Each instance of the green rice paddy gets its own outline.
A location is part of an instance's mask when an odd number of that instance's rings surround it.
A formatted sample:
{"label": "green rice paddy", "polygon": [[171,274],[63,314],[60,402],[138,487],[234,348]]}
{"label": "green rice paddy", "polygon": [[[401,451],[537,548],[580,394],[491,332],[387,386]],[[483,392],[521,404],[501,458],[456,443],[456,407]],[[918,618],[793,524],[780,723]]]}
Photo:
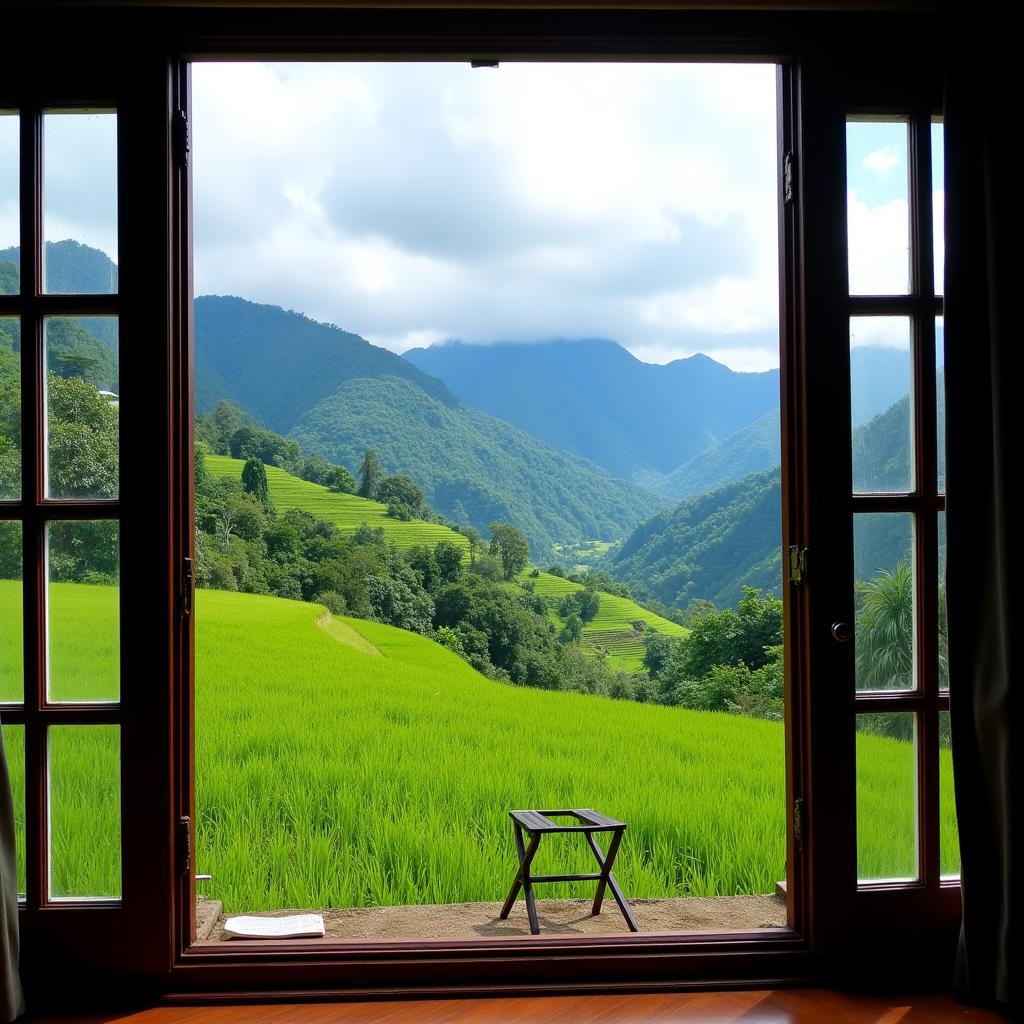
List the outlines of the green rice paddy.
{"label": "green rice paddy", "polygon": [[[357,619],[328,620],[319,606],[245,594],[201,591],[197,594],[196,706],[197,872],[213,874],[207,894],[224,900],[227,912],[285,907],[363,906],[501,899],[515,862],[507,810],[516,807],[590,806],[620,817],[629,824],[616,872],[628,896],[641,897],[769,892],[783,875],[785,827],[783,729],[778,723],[514,687],[487,680],[441,646],[414,634]],[[53,893],[65,895],[119,894],[118,740],[116,727],[52,727],[50,732]],[[913,850],[913,757],[908,743],[867,735],[858,736],[861,873],[900,874]],[[110,588],[63,585],[84,612],[57,638],[70,662],[89,658],[112,613]],[[19,859],[24,879],[24,739],[22,726],[3,727],[19,820]],[[942,751],[943,870],[956,870],[949,751]],[[538,870],[589,869],[589,853],[550,844]],[[19,584],[0,580],[0,622],[19,620]],[[21,671],[17,649],[0,644],[0,679],[11,680]],[[90,694],[116,690],[112,663],[89,679]],[[575,891],[567,886],[552,886],[545,896]],[[86,683],[85,670],[67,676]]]}
{"label": "green rice paddy", "polygon": [[[689,630],[644,608],[632,600],[601,592],[598,612],[594,619],[583,626],[583,647],[605,654],[611,667],[627,672],[642,672],[644,652],[643,631],[635,629],[635,624],[640,622],[670,637],[685,637]],[[520,574],[519,581],[525,584],[533,583],[535,594],[559,598],[574,591],[583,589],[580,584],[543,572],[534,577],[529,569]],[[553,609],[549,615],[560,628],[563,622]]]}
{"label": "green rice paddy", "polygon": [[[404,521],[388,516],[386,505],[352,495],[333,492],[324,486],[300,479],[276,467],[265,466],[271,502],[280,512],[295,508],[311,513],[331,522],[344,533],[353,533],[363,524],[384,529],[386,539],[401,549],[421,545],[433,546],[442,540],[450,540],[468,553],[468,540],[447,526],[416,520]],[[244,461],[225,456],[206,455],[205,466],[213,477],[240,480]]]}

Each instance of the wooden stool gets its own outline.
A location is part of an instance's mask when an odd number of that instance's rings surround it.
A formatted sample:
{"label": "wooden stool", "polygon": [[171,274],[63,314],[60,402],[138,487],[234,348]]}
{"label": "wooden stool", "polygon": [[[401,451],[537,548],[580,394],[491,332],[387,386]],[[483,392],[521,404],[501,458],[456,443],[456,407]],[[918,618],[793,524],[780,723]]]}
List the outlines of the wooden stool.
{"label": "wooden stool", "polygon": [[[596,880],[598,885],[592,908],[592,916],[600,913],[606,885],[609,888],[630,930],[636,933],[639,929],[633,914],[612,873],[612,869],[626,824],[589,809],[544,811],[530,810],[514,810],[509,812],[513,823],[520,867],[500,914],[501,919],[508,918],[521,886],[524,891],[531,931],[535,935],[540,933],[533,887],[533,883]],[[599,873],[540,875],[530,875],[530,869],[542,836],[549,833],[574,833],[583,833],[601,869]],[[603,854],[594,837],[598,832],[611,832],[612,836],[607,855]],[[570,817],[579,821],[579,825],[561,825],[549,819],[552,817]],[[529,833],[530,840],[528,848],[524,843],[523,830]]]}

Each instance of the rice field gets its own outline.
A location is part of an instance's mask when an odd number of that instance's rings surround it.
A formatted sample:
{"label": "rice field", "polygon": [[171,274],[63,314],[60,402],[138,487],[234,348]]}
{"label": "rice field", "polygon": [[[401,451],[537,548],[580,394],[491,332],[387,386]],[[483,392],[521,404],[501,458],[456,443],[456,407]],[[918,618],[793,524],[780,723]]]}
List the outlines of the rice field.
{"label": "rice field", "polygon": [[[501,899],[515,863],[507,811],[514,807],[592,806],[629,823],[616,872],[629,896],[722,895],[771,891],[784,869],[783,730],[778,723],[512,687],[485,679],[449,652],[423,637],[357,619],[327,620],[318,606],[266,597],[201,590],[197,595],[197,836],[196,871],[214,875],[206,894],[224,900],[227,912],[286,907],[366,906]],[[115,727],[62,727],[50,731],[53,892],[68,895],[119,894],[118,741]],[[899,873],[913,844],[912,757],[910,744],[875,736],[859,736],[859,854],[863,870]],[[111,611],[107,588],[79,587],[82,607],[96,609],[92,624],[85,613],[63,637],[69,656],[92,649],[88,633],[102,628]],[[22,726],[3,727],[18,816],[19,870],[24,885],[24,743]],[[949,751],[942,751],[943,870],[956,864]],[[551,844],[538,870],[589,869],[589,854]],[[0,622],[18,621],[20,586],[0,580]],[[9,679],[21,670],[12,645],[0,645],[0,678]],[[544,894],[574,893],[569,884]]]}
{"label": "rice field", "polygon": [[[645,609],[632,600],[601,592],[598,612],[594,619],[583,626],[584,647],[606,654],[609,666],[627,672],[643,672],[644,647],[642,630],[635,629],[634,624],[640,622],[670,637],[684,637],[689,633],[686,628]],[[520,583],[533,583],[535,594],[557,598],[584,588],[579,584],[541,571],[535,578],[527,568],[519,577]],[[554,610],[549,613],[553,622],[560,627],[564,623]]]}
{"label": "rice field", "polygon": [[[434,546],[442,540],[450,540],[468,553],[468,541],[460,534],[446,526],[417,520],[403,521],[387,516],[387,505],[348,494],[334,493],[324,486],[300,479],[276,467],[265,466],[271,499],[277,510],[284,511],[295,508],[311,513],[331,522],[345,533],[353,533],[364,523],[375,528],[382,528],[388,541],[402,549],[422,545]],[[244,461],[225,456],[206,455],[205,466],[213,477],[240,480]]]}

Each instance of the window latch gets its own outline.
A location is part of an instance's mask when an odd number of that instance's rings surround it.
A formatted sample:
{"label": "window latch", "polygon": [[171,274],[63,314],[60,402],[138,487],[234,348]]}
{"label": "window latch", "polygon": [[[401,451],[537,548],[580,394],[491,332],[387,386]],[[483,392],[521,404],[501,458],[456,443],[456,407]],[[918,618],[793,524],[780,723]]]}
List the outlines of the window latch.
{"label": "window latch", "polygon": [[793,204],[794,196],[795,180],[794,155],[793,151],[788,151],[783,157],[782,178],[783,201],[786,206]]}
{"label": "window latch", "polygon": [[183,558],[180,598],[181,616],[186,619],[191,616],[193,608],[194,580],[192,557]]}
{"label": "window latch", "polygon": [[182,816],[178,823],[178,842],[177,846],[178,870],[180,874],[188,874],[191,870],[192,859],[191,850],[191,822],[189,816]]}
{"label": "window latch", "polygon": [[172,141],[175,163],[180,167],[186,167],[189,161],[190,147],[190,131],[188,117],[184,110],[175,110],[172,127]]}
{"label": "window latch", "polygon": [[792,822],[793,820],[793,836],[795,845],[798,851],[803,852],[804,832],[804,800],[801,796],[794,800]]}
{"label": "window latch", "polygon": [[805,582],[807,571],[807,562],[808,550],[797,545],[794,545],[789,547],[789,573],[790,583],[795,586],[799,586]]}

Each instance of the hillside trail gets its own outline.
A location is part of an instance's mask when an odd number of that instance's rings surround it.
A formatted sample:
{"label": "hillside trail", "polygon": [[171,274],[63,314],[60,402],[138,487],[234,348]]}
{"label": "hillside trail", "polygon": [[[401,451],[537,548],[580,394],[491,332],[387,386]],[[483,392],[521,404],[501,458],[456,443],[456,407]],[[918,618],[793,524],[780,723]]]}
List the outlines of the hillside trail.
{"label": "hillside trail", "polygon": [[333,638],[339,642],[368,654],[381,657],[381,652],[371,643],[350,626],[334,618],[330,611],[326,610],[315,619],[316,624]]}

